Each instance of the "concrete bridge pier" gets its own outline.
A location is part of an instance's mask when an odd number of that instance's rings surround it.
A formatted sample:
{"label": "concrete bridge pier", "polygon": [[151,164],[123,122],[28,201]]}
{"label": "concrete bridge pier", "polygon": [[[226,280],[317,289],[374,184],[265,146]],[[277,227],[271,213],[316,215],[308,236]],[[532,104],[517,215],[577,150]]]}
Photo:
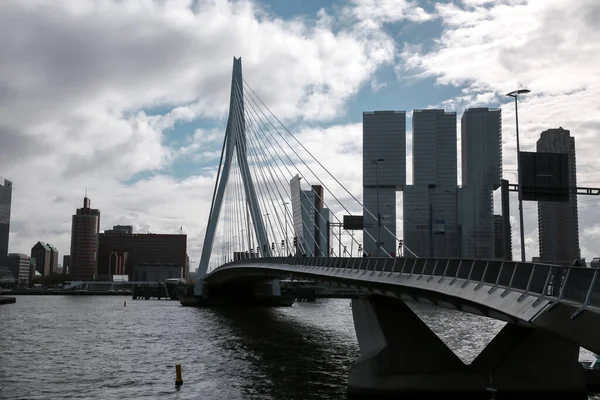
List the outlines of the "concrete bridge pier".
{"label": "concrete bridge pier", "polygon": [[579,346],[550,333],[530,328],[507,324],[470,365],[465,365],[417,315],[401,300],[379,296],[352,300],[354,322],[361,353],[360,357],[350,370],[348,381],[348,398],[359,398],[386,397],[408,399],[443,398],[452,394],[464,399],[490,399],[492,394],[488,388],[495,389],[495,399],[587,399],[585,380],[582,369],[578,362]]}

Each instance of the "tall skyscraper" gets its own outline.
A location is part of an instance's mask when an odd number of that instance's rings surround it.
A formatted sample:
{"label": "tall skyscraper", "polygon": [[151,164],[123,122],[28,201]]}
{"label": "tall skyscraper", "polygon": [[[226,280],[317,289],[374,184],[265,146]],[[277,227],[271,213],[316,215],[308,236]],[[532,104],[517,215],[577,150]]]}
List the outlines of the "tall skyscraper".
{"label": "tall skyscraper", "polygon": [[[568,203],[552,202],[538,202],[539,245],[540,251],[540,258],[541,262],[562,263],[571,263],[580,257],[578,222],[577,197],[575,193],[570,193]],[[570,131],[562,128],[550,129],[542,132],[540,138],[537,142],[537,151],[549,153],[566,153],[568,157],[568,164],[569,186],[577,187],[576,172],[576,165],[575,142],[574,138],[570,136]]]}
{"label": "tall skyscraper", "polygon": [[[459,257],[460,249],[458,222],[457,163],[457,142],[456,113],[437,109],[413,111],[413,185],[407,185],[404,191],[403,212],[404,244],[419,257]],[[411,256],[410,252],[405,252],[405,256]]]}
{"label": "tall skyscraper", "polygon": [[462,258],[477,259],[490,259],[495,258],[493,200],[493,191],[499,187],[502,176],[502,132],[501,109],[473,108],[465,111],[461,119],[461,138],[462,186],[459,197]]}
{"label": "tall skyscraper", "polygon": [[8,253],[9,236],[10,228],[11,200],[12,198],[12,183],[4,178],[0,177],[0,255],[7,255]]}
{"label": "tall skyscraper", "polygon": [[97,273],[97,266],[100,210],[91,208],[91,202],[89,198],[85,197],[83,207],[78,209],[72,219],[71,246],[71,275],[73,280],[90,280],[94,279]]}
{"label": "tall skyscraper", "polygon": [[382,257],[388,254],[395,255],[397,251],[396,232],[396,192],[403,190],[406,183],[406,111],[375,111],[373,112],[363,112],[363,219],[364,223],[363,234],[363,244],[364,252],[371,256],[378,256]]}
{"label": "tall skyscraper", "polygon": [[50,248],[46,243],[42,242],[38,242],[31,248],[31,257],[35,262],[35,270],[39,273],[44,276],[50,275],[51,271],[51,254],[52,250]]}
{"label": "tall skyscraper", "polygon": [[297,244],[296,249],[292,249],[292,243],[289,248],[297,254],[305,254],[308,256],[328,256],[330,247],[330,234],[329,230],[330,214],[329,209],[324,207],[323,199],[324,194],[323,189],[320,185],[313,185],[310,190],[302,190],[299,175],[295,175],[290,181],[290,189],[294,235]]}

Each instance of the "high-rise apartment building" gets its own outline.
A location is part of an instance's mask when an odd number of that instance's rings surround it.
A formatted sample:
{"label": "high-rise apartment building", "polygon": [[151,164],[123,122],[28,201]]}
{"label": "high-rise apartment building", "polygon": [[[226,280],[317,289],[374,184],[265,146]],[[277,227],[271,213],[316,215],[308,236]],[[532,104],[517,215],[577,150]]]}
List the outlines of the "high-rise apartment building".
{"label": "high-rise apartment building", "polygon": [[495,259],[493,191],[499,187],[502,176],[502,132],[501,109],[473,108],[465,111],[461,119],[461,148],[462,186],[459,197],[461,242],[461,257],[471,259]]}
{"label": "high-rise apartment building", "polygon": [[77,209],[76,213],[72,218],[71,249],[70,253],[71,259],[71,275],[73,280],[90,280],[95,279],[97,273],[98,241],[100,218],[100,210],[91,208],[91,200],[85,196],[82,208]]}
{"label": "high-rise apartment building", "polygon": [[7,255],[8,251],[10,224],[11,205],[12,195],[12,183],[4,178],[0,177],[0,255]]}
{"label": "high-rise apartment building", "polygon": [[406,183],[406,111],[375,111],[363,113],[363,250],[370,256],[377,256],[396,255],[398,245],[396,239],[396,192],[403,190]]}
{"label": "high-rise apartment building", "polygon": [[[38,242],[31,248],[31,257],[35,262],[35,270],[39,273],[44,276],[48,276],[56,270],[55,262],[57,262],[57,258],[58,254],[55,248],[47,243],[42,242]],[[54,251],[54,257],[52,256]]]}
{"label": "high-rise apartment building", "polygon": [[[580,259],[577,198],[576,193],[570,192],[568,202],[538,202],[539,245],[540,251],[540,258],[541,262],[560,263],[571,263],[576,259]],[[537,151],[549,153],[566,153],[568,157],[568,165],[569,187],[577,187],[576,172],[576,164],[575,141],[570,135],[570,131],[562,128],[550,129],[542,132],[540,138],[537,142]]]}
{"label": "high-rise apartment building", "polygon": [[[457,160],[457,142],[456,113],[437,109],[413,110],[413,184],[406,186],[404,191],[403,212],[404,240],[405,246],[420,257],[460,257],[460,237],[458,223]],[[411,252],[405,252],[405,256],[410,256]]]}
{"label": "high-rise apartment building", "polygon": [[291,197],[293,234],[296,239],[296,248],[292,249],[293,243],[289,246],[292,252],[298,254],[305,254],[308,256],[328,256],[330,247],[330,232],[329,227],[330,217],[330,213],[329,209],[324,207],[324,192],[322,186],[318,185],[313,185],[310,190],[302,190],[299,175],[295,175],[290,181],[290,193]]}

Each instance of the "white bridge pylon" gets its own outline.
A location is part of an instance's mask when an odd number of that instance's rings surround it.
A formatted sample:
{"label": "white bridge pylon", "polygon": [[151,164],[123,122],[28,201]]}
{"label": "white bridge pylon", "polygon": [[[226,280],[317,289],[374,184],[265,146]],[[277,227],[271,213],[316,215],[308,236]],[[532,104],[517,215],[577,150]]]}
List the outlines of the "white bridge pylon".
{"label": "white bridge pylon", "polygon": [[253,223],[253,230],[259,243],[257,249],[262,257],[270,257],[270,249],[266,231],[247,159],[247,149],[245,119],[243,98],[242,59],[234,57],[231,88],[229,113],[219,167],[211,205],[208,223],[204,240],[201,257],[197,271],[194,294],[200,297],[203,293],[204,278],[208,270],[218,221],[231,168],[233,157],[237,157],[239,167],[248,210]]}

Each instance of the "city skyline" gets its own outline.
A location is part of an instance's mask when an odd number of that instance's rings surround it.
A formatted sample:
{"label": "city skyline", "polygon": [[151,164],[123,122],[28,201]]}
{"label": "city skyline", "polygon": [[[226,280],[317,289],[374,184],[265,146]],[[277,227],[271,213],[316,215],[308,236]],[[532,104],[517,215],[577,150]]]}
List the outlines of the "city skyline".
{"label": "city skyline", "polygon": [[[173,3],[166,3],[163,11],[156,6],[155,33],[174,26],[177,35],[160,58],[182,59],[182,65],[159,65],[151,57],[141,60],[121,57],[135,49],[159,50],[161,43],[154,40],[151,47],[141,39],[120,35],[129,39],[104,48],[88,37],[105,37],[103,33],[109,20],[130,28],[148,23],[147,11],[139,9],[124,14],[116,3],[102,10],[91,7],[88,14],[78,14],[65,2],[46,14],[25,2],[7,2],[18,27],[20,18],[60,21],[65,36],[41,31],[41,24],[32,33],[32,41],[53,49],[60,37],[81,37],[86,45],[84,49],[74,46],[69,50],[84,57],[56,59],[57,64],[46,64],[51,57],[39,51],[28,78],[20,73],[27,69],[12,62],[25,59],[8,45],[0,79],[16,95],[6,103],[0,99],[0,174],[14,183],[9,252],[29,253],[31,246],[39,240],[53,243],[63,255],[69,253],[70,217],[86,186],[94,203],[103,213],[100,230],[117,224],[135,224],[135,231],[176,233],[182,226],[189,236],[190,259],[198,261],[216,166],[215,156],[224,132],[223,112],[226,110],[231,58],[234,54],[245,58],[246,78],[288,126],[316,151],[336,176],[361,196],[360,170],[362,110],[444,108],[460,115],[465,107],[502,107],[504,176],[515,183],[514,107],[503,95],[522,86],[533,90],[519,102],[522,151],[533,151],[540,132],[563,125],[576,138],[579,170],[578,183],[582,186],[600,186],[595,150],[596,147],[598,83],[591,67],[595,60],[584,59],[569,49],[572,36],[598,46],[593,39],[597,33],[588,16],[594,14],[585,1],[574,5],[561,2],[526,2],[515,6],[488,4],[478,8],[461,4],[433,5],[407,2],[382,14],[383,2],[356,1],[336,10],[332,4],[323,4],[326,16],[310,5],[294,11],[293,6],[263,3],[207,7],[195,14]],[[579,201],[582,256],[596,257],[594,245],[600,237],[600,213],[597,210],[597,198],[589,197]],[[228,44],[215,44],[206,49],[203,37],[218,32],[226,27],[212,27],[216,32],[195,29],[218,14],[235,21],[243,16],[257,21],[258,34],[246,35],[241,24],[231,36],[225,35]],[[526,240],[528,258],[538,254],[535,203],[525,203]],[[569,16],[570,25],[558,31],[564,46],[557,50],[538,45],[540,42],[558,43],[547,28],[553,26],[552,7]],[[98,70],[77,64],[77,59],[85,57],[85,48],[95,48],[107,63],[97,65]],[[304,36],[272,19],[291,20],[295,15],[307,16],[303,22],[310,33]],[[80,100],[74,109],[54,84],[64,82],[64,71],[78,71],[68,81],[72,86],[58,85]],[[513,246],[519,242],[515,195],[511,195]],[[276,57],[268,57],[244,38],[251,37]],[[284,44],[267,44],[274,28]],[[411,158],[412,133],[407,129],[407,157]],[[19,28],[9,34],[11,41],[25,34]],[[113,46],[124,50],[118,53],[100,53]],[[261,7],[271,19],[260,19],[257,9]],[[205,59],[189,59],[180,55],[202,54]],[[176,25],[177,18],[190,17],[188,24]],[[75,26],[88,28],[76,36],[72,31]],[[39,157],[37,146],[44,145],[44,157]],[[407,113],[407,127],[412,125],[412,113]],[[397,226],[402,226],[402,213],[397,213]],[[485,26],[476,27],[478,21],[489,21]],[[15,22],[4,21],[3,26],[13,26]],[[320,44],[328,36],[332,44]],[[471,23],[456,23],[466,17]]]}

